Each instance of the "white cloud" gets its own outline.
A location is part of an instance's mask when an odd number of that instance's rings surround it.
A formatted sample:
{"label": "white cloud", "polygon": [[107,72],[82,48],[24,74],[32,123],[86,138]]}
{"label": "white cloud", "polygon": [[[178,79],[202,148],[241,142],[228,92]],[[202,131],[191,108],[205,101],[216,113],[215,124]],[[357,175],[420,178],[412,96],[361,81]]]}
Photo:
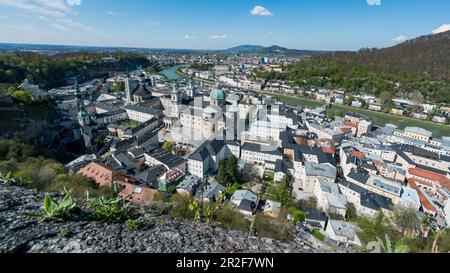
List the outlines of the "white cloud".
{"label": "white cloud", "polygon": [[184,39],[189,39],[194,40],[192,39],[197,39],[197,37],[196,36],[186,35],[185,34]]}
{"label": "white cloud", "polygon": [[80,6],[82,1],[83,0],[68,0],[66,1],[68,5],[73,6]]}
{"label": "white cloud", "polygon": [[450,31],[450,24],[444,24],[442,25],[436,29],[432,31],[432,34],[436,34],[448,31]]}
{"label": "white cloud", "polygon": [[64,0],[35,0],[35,2],[36,2],[47,8],[68,12],[70,11],[70,8]]}
{"label": "white cloud", "polygon": [[[56,9],[56,8],[49,7],[48,5],[53,5],[48,2],[41,0],[35,1],[41,4],[37,5],[25,0],[13,0],[15,1],[7,0],[0,0],[0,5],[19,9],[27,11],[32,13],[41,14],[54,17],[62,17],[66,16],[66,14],[65,10],[60,10],[65,8],[59,5],[60,8]],[[46,2],[45,4],[43,3]]]}
{"label": "white cloud", "polygon": [[371,6],[380,6],[381,4],[381,0],[367,0],[367,4]]}
{"label": "white cloud", "polygon": [[225,34],[221,35],[215,35],[208,37],[211,39],[226,39],[227,37],[227,35]]}
{"label": "white cloud", "polygon": [[150,27],[156,27],[162,25],[158,22],[152,21],[144,19],[141,19],[141,21],[145,26]]}
{"label": "white cloud", "polygon": [[392,41],[397,42],[402,42],[407,40],[409,38],[405,37],[407,36],[401,35],[397,37],[392,39]]}
{"label": "white cloud", "polygon": [[266,16],[273,16],[273,13],[271,12],[266,8],[262,6],[256,6],[249,12],[253,15]]}
{"label": "white cloud", "polygon": [[273,32],[268,32],[269,35],[273,35]]}
{"label": "white cloud", "polygon": [[107,14],[113,16],[129,16],[129,14],[115,11],[107,11]]}

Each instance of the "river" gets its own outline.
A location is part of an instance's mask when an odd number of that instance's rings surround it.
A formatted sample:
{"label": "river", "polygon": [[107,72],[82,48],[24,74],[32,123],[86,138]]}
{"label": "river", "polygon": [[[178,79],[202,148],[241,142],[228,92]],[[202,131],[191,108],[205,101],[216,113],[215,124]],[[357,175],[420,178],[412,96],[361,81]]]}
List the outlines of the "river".
{"label": "river", "polygon": [[181,80],[184,78],[175,72],[182,66],[180,65],[176,65],[178,66],[173,66],[165,69],[160,72],[161,75],[164,75],[167,79],[172,80]]}

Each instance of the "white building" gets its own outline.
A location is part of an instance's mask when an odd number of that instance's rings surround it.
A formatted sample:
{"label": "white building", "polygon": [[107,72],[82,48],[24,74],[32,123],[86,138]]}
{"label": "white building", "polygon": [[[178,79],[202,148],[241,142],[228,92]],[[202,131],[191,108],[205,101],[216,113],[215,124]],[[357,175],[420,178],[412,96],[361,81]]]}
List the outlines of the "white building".
{"label": "white building", "polygon": [[357,234],[359,228],[354,224],[347,222],[335,220],[329,220],[327,227],[325,231],[326,236],[335,241],[341,243],[345,244],[347,246],[363,246]]}

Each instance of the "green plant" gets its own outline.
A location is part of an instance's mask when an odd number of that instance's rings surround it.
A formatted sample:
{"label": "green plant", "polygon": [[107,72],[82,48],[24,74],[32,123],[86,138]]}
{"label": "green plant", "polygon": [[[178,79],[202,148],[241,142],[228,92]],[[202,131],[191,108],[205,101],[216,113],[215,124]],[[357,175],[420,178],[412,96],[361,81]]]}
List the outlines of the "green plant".
{"label": "green plant", "polygon": [[69,213],[75,209],[76,203],[73,197],[72,191],[68,191],[65,196],[61,202],[58,201],[48,194],[45,195],[44,200],[44,205],[42,211],[39,215],[41,217],[45,220],[50,219],[56,219],[65,217]]}
{"label": "green plant", "polygon": [[141,224],[139,220],[135,219],[128,219],[125,223],[127,228],[129,228],[131,230],[137,230],[139,229]]}
{"label": "green plant", "polygon": [[311,234],[316,238],[321,241],[324,241],[325,240],[325,236],[320,232],[317,230],[313,230]]}
{"label": "green plant", "polygon": [[159,229],[160,229],[164,226],[165,222],[163,219],[158,219],[155,224],[155,226]]}
{"label": "green plant", "polygon": [[385,253],[408,253],[409,251],[409,247],[401,240],[397,241],[397,242],[394,247],[388,235],[385,235],[385,245],[384,242],[378,237],[377,236],[377,240],[379,244]]}
{"label": "green plant", "polygon": [[121,224],[131,219],[135,219],[133,214],[133,210],[129,201],[119,198],[115,198],[109,199],[102,197],[98,198],[94,198],[89,200],[88,204],[92,211],[90,218],[93,220],[98,221],[103,223],[116,224]]}
{"label": "green plant", "polygon": [[63,228],[59,231],[58,236],[62,238],[63,238],[68,236],[70,232],[67,228]]}
{"label": "green plant", "polygon": [[289,212],[292,216],[292,222],[294,225],[298,223],[296,222],[305,222],[305,215],[304,211],[293,208],[288,210]]}
{"label": "green plant", "polygon": [[1,171],[0,174],[0,183],[7,185],[13,186],[29,184],[27,182],[21,178],[20,177],[16,179],[12,174],[12,172],[8,172],[6,175],[2,175]]}
{"label": "green plant", "polygon": [[195,221],[196,220],[201,220],[201,210],[199,202],[194,199],[191,199],[188,206],[188,210],[192,213],[193,213]]}

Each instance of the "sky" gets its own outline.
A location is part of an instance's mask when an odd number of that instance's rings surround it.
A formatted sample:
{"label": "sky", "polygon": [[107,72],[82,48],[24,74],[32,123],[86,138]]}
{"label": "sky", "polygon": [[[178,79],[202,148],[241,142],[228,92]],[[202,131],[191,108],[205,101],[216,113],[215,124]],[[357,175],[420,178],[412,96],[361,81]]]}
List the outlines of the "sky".
{"label": "sky", "polygon": [[277,45],[289,48],[317,50],[356,50],[366,47],[388,47],[415,37],[450,30],[450,1],[446,0],[201,0],[10,0],[0,0],[0,43],[19,43],[127,47],[197,49],[223,49],[244,44],[268,46]]}

